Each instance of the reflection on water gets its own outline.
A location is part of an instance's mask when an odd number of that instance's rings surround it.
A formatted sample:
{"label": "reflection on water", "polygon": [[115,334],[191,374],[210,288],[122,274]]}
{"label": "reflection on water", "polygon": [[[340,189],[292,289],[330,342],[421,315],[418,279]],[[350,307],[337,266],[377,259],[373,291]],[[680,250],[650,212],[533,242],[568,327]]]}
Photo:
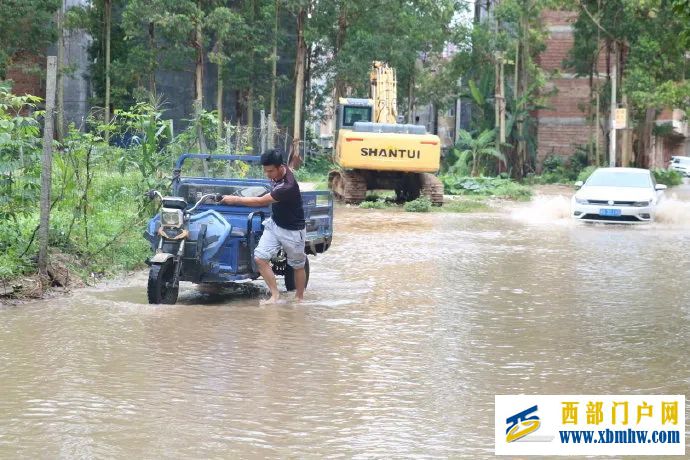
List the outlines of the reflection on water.
{"label": "reflection on water", "polygon": [[341,208],[337,213],[336,241],[327,254],[313,258],[308,300],[302,305],[260,306],[261,283],[203,292],[186,284],[175,307],[146,305],[145,274],[48,302],[0,309],[0,458],[115,457],[408,457],[417,456],[483,458],[493,457],[493,402],[495,394],[617,394],[634,393],[687,394],[690,387],[687,332],[690,325],[690,294],[684,277],[690,268],[690,235],[683,226],[658,224],[642,227],[572,225],[558,210],[568,200],[552,197],[524,205],[517,213],[468,215],[395,213]]}

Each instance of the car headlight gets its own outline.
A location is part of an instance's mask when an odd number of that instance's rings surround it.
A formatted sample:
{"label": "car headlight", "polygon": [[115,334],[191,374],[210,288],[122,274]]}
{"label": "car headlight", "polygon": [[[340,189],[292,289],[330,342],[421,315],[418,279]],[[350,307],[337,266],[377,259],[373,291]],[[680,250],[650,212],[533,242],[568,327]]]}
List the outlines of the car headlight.
{"label": "car headlight", "polygon": [[178,210],[169,210],[163,209],[161,213],[161,222],[163,226],[170,227],[178,227],[182,226],[183,220],[182,211]]}
{"label": "car headlight", "polygon": [[651,201],[637,201],[639,202],[634,202],[633,205],[635,207],[644,207],[649,206],[650,202]]}
{"label": "car headlight", "polygon": [[575,200],[577,204],[581,204],[584,205],[589,204],[588,201],[588,200],[581,198],[575,197]]}

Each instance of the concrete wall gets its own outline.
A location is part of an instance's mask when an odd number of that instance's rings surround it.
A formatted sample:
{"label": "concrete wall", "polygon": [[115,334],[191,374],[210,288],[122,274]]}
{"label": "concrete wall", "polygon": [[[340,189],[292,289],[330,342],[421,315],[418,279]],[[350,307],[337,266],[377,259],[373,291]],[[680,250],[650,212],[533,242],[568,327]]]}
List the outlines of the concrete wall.
{"label": "concrete wall", "polygon": [[[89,103],[91,88],[88,77],[89,64],[88,49],[92,41],[90,36],[85,31],[79,30],[65,31],[65,45],[63,66],[71,70],[63,76],[64,99],[64,115],[66,124],[73,122],[78,127],[82,126],[90,108]],[[90,2],[87,0],[63,0],[63,9],[66,10],[74,6],[85,6]]]}

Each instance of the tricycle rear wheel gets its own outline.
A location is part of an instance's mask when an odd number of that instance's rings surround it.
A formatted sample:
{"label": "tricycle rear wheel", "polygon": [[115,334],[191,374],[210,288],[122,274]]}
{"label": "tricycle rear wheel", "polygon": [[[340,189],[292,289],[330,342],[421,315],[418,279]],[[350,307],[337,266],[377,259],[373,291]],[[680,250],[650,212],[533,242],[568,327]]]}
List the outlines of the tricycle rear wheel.
{"label": "tricycle rear wheel", "polygon": [[[285,279],[285,284],[287,291],[294,291],[296,288],[294,274],[294,269],[289,265],[287,265],[285,270],[284,281]],[[308,284],[310,271],[309,264],[309,260],[306,256],[305,264],[304,269],[305,267],[305,276],[306,274],[305,283],[305,290]]]}
{"label": "tricycle rear wheel", "polygon": [[179,291],[179,285],[173,288],[172,284],[174,275],[174,264],[172,260],[169,260],[162,264],[157,264],[151,265],[148,278],[147,293],[149,304],[175,304],[177,300]]}

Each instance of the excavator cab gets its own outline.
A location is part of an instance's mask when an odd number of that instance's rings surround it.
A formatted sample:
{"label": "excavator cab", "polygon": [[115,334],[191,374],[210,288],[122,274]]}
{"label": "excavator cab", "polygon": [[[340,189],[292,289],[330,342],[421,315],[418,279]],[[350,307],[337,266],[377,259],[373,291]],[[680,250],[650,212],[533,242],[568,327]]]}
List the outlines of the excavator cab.
{"label": "excavator cab", "polygon": [[373,101],[369,99],[341,98],[337,110],[337,130],[343,129],[353,129],[355,123],[361,121],[373,122]]}

